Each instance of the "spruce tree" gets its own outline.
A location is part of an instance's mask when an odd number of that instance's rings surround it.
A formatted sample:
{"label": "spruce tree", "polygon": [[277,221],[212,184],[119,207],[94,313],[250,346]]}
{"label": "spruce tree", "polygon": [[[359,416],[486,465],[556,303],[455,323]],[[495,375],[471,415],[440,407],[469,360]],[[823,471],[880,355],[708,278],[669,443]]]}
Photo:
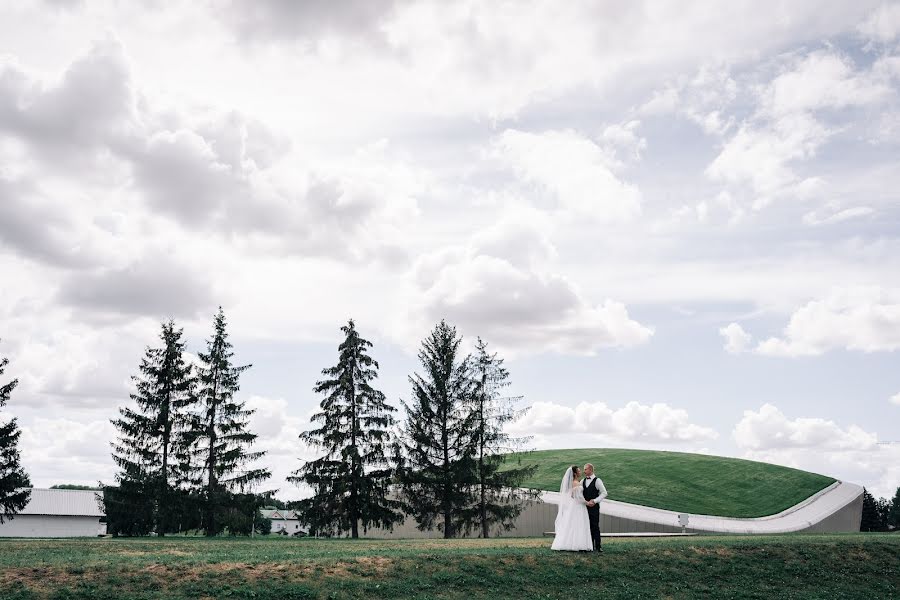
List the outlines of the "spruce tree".
{"label": "spruce tree", "polygon": [[195,402],[195,378],[183,355],[185,347],[180,329],[171,320],[162,324],[160,337],[163,343],[161,348],[147,348],[139,368],[141,375],[132,377],[136,390],[130,397],[136,406],[119,408],[120,417],[111,421],[119,432],[119,440],[112,443],[114,461],[120,470],[116,477],[120,492],[116,500],[135,507],[135,515],[151,512],[154,529],[159,536],[174,530],[178,523],[178,512],[182,509],[185,484],[188,478],[190,458],[185,435],[190,419],[190,411]]}
{"label": "spruce tree", "polygon": [[[21,433],[18,427],[16,419],[12,418],[9,422],[0,424],[0,524],[4,523],[6,519],[11,519],[26,506],[30,498],[30,481],[28,477],[20,463],[20,456],[18,448],[18,441]],[[9,400],[13,391],[18,384],[18,380],[14,379],[8,383],[0,385],[0,408],[4,407]],[[0,375],[3,375],[8,359],[3,357],[0,361]]]}
{"label": "spruce tree", "polygon": [[887,523],[889,526],[895,529],[900,529],[900,487],[898,487],[892,500],[890,506]]}
{"label": "spruce tree", "polygon": [[885,498],[882,497],[875,500],[878,517],[878,522],[877,531],[887,531],[889,522],[891,506],[891,502]]}
{"label": "spruce tree", "polygon": [[874,497],[864,488],[862,511],[860,527],[860,531],[869,532],[878,531],[880,527],[880,518],[878,509],[878,505]]}
{"label": "spruce tree", "polygon": [[474,427],[473,431],[475,447],[476,503],[470,512],[471,518],[467,526],[476,525],[482,538],[489,537],[490,527],[495,526],[508,531],[524,507],[524,502],[536,498],[536,493],[523,490],[521,484],[535,472],[536,466],[508,465],[505,455],[521,447],[526,440],[511,437],[503,429],[506,424],[520,417],[523,411],[516,411],[511,404],[520,398],[503,398],[500,391],[509,385],[509,373],[496,353],[489,353],[485,342],[478,337],[472,362],[475,387],[472,403],[474,415]]}
{"label": "spruce tree", "polygon": [[233,352],[228,337],[224,312],[220,307],[213,324],[214,330],[212,338],[208,340],[206,353],[199,353],[198,381],[199,413],[193,422],[191,434],[196,465],[202,465],[202,472],[198,474],[204,490],[204,528],[208,536],[214,536],[221,530],[218,514],[229,507],[231,492],[247,492],[249,488],[271,476],[268,469],[247,467],[266,453],[249,450],[258,437],[247,429],[249,418],[255,411],[247,409],[244,401],[235,399],[235,394],[240,390],[239,377],[252,365],[236,366],[232,364]]}
{"label": "spruce tree", "polygon": [[372,386],[378,375],[379,364],[367,353],[373,344],[360,336],[353,320],[340,329],[346,336],[338,348],[338,364],[321,371],[325,378],[315,384],[314,392],[323,395],[319,411],[311,419],[318,427],[300,435],[301,440],[324,451],[323,456],[306,463],[293,474],[292,481],[309,485],[314,491],[314,496],[301,503],[301,511],[305,520],[317,534],[338,535],[348,531],[353,538],[358,538],[360,525],[364,531],[373,526],[390,528],[402,518],[399,501],[389,498],[389,487],[393,473],[389,452],[390,430],[394,424],[393,407],[386,403],[385,395]]}
{"label": "spruce tree", "polygon": [[418,355],[424,374],[411,375],[412,397],[410,404],[404,403],[406,417],[398,447],[398,459],[402,466],[400,473],[406,507],[421,530],[431,529],[436,525],[446,538],[453,538],[470,518],[466,513],[473,503],[475,445],[473,435],[475,419],[472,403],[475,386],[472,376],[470,359],[463,356],[460,348],[462,339],[453,327],[442,320],[424,341]]}

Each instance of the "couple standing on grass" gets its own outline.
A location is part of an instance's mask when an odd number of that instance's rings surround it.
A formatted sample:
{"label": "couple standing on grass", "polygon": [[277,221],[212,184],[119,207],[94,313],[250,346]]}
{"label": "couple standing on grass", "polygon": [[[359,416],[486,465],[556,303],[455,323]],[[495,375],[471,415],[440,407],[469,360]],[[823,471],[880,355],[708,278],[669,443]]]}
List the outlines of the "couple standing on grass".
{"label": "couple standing on grass", "polygon": [[602,554],[601,537],[599,526],[600,514],[599,509],[600,503],[608,494],[603,482],[595,476],[593,465],[589,463],[584,466],[584,479],[581,478],[581,471],[576,464],[568,468],[561,482],[559,508],[555,523],[555,538],[551,547],[552,550],[576,551],[594,551]]}

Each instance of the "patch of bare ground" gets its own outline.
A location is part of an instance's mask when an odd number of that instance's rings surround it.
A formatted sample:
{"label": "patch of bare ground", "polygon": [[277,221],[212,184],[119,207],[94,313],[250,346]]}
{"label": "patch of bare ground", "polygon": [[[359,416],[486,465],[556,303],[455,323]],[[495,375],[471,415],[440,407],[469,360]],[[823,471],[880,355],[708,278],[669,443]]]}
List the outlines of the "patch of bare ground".
{"label": "patch of bare ground", "polygon": [[31,590],[43,590],[54,589],[60,586],[73,585],[84,578],[84,574],[70,572],[64,569],[55,568],[35,567],[26,568],[6,568],[0,574],[0,587],[5,588],[20,584]]}
{"label": "patch of bare ground", "polygon": [[853,548],[846,552],[845,556],[851,558],[864,560],[868,560],[872,558],[871,554],[867,551],[863,549],[859,548]]}
{"label": "patch of bare ground", "polygon": [[122,549],[116,549],[116,554],[133,557],[144,556],[191,556],[193,553],[174,548],[168,548],[166,549],[142,550]]}
{"label": "patch of bare ground", "polygon": [[348,561],[338,561],[331,563],[307,562],[279,562],[267,563],[221,562],[172,567],[160,564],[149,565],[140,571],[145,574],[158,575],[176,575],[182,579],[186,577],[197,579],[207,575],[228,576],[247,581],[257,581],[262,579],[299,580],[316,576],[321,577],[344,577],[364,572],[369,575],[382,576],[395,564],[392,559],[376,556],[358,558]]}
{"label": "patch of bare ground", "polygon": [[418,550],[473,549],[484,548],[535,548],[549,546],[550,542],[541,538],[498,538],[482,539],[478,538],[444,539],[408,540],[408,543]]}
{"label": "patch of bare ground", "polygon": [[712,555],[720,557],[732,557],[734,554],[732,550],[724,547],[702,547],[690,546],[690,550],[697,554],[705,556]]}

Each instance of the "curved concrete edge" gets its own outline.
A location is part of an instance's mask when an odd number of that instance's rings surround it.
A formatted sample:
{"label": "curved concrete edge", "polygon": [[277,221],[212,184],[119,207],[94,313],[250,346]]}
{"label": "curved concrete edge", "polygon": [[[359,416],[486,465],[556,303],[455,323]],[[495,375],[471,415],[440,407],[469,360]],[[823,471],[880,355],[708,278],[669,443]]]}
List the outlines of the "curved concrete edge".
{"label": "curved concrete edge", "polygon": [[[689,514],[687,531],[709,533],[763,534],[787,533],[802,531],[858,531],[863,488],[855,484],[838,481],[801,502],[777,514],[758,518],[737,518]],[[678,512],[605,499],[601,504],[601,514],[618,519],[679,528]],[[545,503],[559,504],[559,494],[555,492],[543,492],[540,497]]]}

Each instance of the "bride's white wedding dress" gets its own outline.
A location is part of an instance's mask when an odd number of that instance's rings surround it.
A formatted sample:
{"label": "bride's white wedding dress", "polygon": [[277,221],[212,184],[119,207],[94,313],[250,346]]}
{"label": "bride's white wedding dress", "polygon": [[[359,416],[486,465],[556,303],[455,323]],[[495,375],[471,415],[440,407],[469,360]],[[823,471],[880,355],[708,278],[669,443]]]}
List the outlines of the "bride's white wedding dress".
{"label": "bride's white wedding dress", "polygon": [[558,512],[555,523],[555,537],[551,546],[551,550],[574,551],[593,551],[593,546],[587,509],[583,494],[582,486],[573,484],[572,468],[569,468],[564,476],[560,489],[560,500]]}

